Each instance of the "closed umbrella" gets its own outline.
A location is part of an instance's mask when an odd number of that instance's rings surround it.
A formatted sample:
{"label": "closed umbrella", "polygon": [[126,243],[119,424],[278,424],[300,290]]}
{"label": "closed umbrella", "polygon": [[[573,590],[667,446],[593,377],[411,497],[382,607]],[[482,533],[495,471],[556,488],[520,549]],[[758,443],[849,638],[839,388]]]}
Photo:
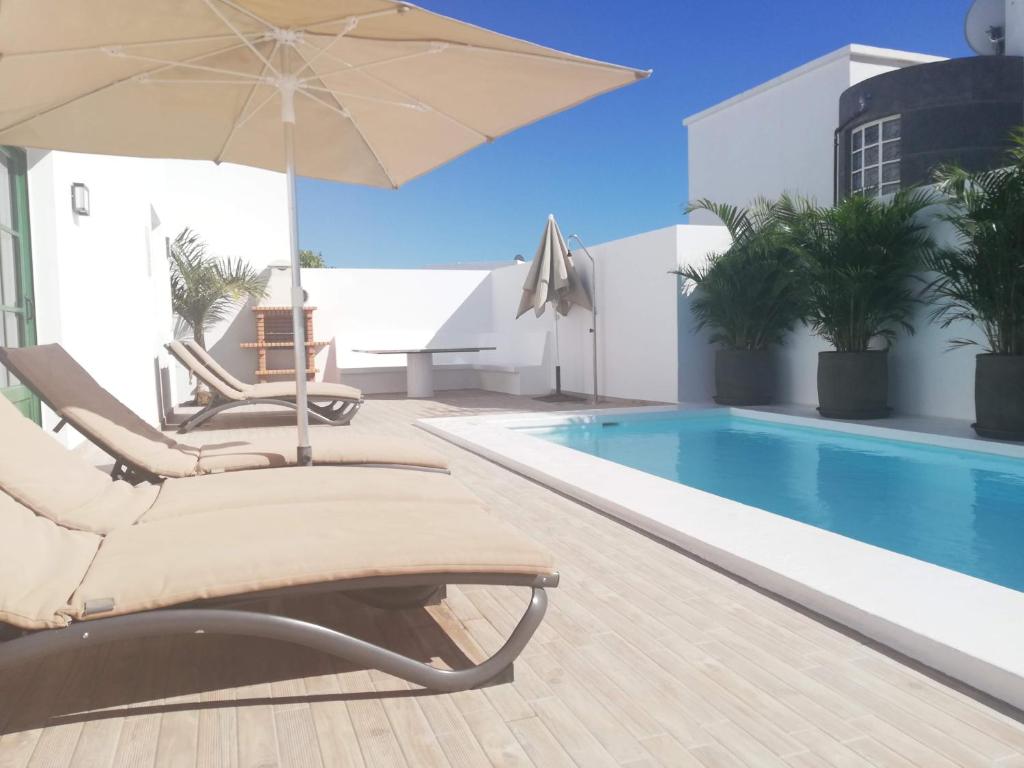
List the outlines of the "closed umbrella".
{"label": "closed umbrella", "polygon": [[296,175],[393,188],[510,131],[650,74],[548,49],[437,15],[406,3],[389,0],[3,0],[0,4],[0,144],[110,154],[230,162],[287,172],[300,463],[311,463],[306,412],[304,341],[294,180]]}
{"label": "closed umbrella", "polygon": [[537,317],[541,316],[549,304],[555,308],[556,384],[555,394],[547,398],[554,401],[577,399],[561,394],[560,356],[558,330],[558,315],[566,316],[575,305],[589,311],[593,309],[591,299],[576,270],[569,250],[553,215],[549,215],[540,243],[523,286],[523,291],[516,317],[520,317],[532,309]]}

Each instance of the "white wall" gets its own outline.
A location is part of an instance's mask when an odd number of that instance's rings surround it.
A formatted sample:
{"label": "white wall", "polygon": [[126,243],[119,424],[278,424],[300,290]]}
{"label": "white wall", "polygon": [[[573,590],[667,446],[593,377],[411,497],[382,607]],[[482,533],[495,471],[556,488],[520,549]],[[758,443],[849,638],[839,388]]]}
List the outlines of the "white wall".
{"label": "white wall", "polygon": [[[231,165],[102,156],[60,152],[30,151],[28,177],[34,280],[39,343],[59,342],[104,386],[150,423],[159,423],[156,364],[168,365],[162,345],[173,336],[165,242],[186,225],[205,236],[214,252],[247,257],[260,264],[273,259],[278,248],[287,254],[283,176]],[[71,183],[84,182],[90,189],[91,215],[78,217],[70,208]],[[179,395],[187,391],[184,375],[177,375]],[[43,422],[49,426],[57,420],[46,411]],[[66,429],[69,445],[81,440]]]}
{"label": "white wall", "polygon": [[[540,319],[529,316],[516,320],[514,315],[528,267],[520,264],[494,269],[303,269],[302,280],[309,306],[316,307],[313,330],[317,339],[329,343],[317,356],[318,379],[351,383],[369,393],[405,391],[405,355],[376,355],[353,351],[357,349],[393,349],[426,347],[497,346],[495,351],[437,355],[435,362],[443,371],[437,378],[437,389],[481,387],[481,376],[444,370],[452,366],[538,367],[549,364],[551,313]],[[254,339],[251,306],[246,306],[234,319],[211,335],[213,353],[241,379],[254,380],[255,351],[240,349],[240,343]],[[286,306],[289,302],[290,269],[271,269],[268,295],[261,303],[268,306]],[[280,367],[292,367],[290,350],[276,354]],[[535,377],[537,394],[548,391],[547,377]]]}
{"label": "white wall", "polygon": [[[161,353],[160,343],[169,337],[171,321],[166,260],[162,244],[162,231],[149,204],[162,180],[151,164],[141,160],[65,153],[30,153],[28,185],[39,343],[59,342],[102,383],[144,418],[156,424],[159,419],[156,394],[157,373],[154,361]],[[91,216],[78,216],[71,211],[70,190],[72,182],[86,182],[91,192]],[[47,425],[56,421],[47,413]]]}
{"label": "white wall", "polygon": [[[405,391],[405,356],[360,354],[353,349],[387,349],[428,346],[497,346],[494,351],[436,356],[438,389],[500,386],[495,378],[475,376],[448,366],[534,368],[528,394],[544,394],[553,387],[554,315],[550,308],[539,319],[531,313],[515,318],[529,264],[514,264],[491,270],[303,269],[303,284],[316,311],[314,322],[316,337],[331,344],[318,355],[318,378],[351,383],[369,393]],[[672,270],[680,264],[703,259],[709,250],[727,246],[727,236],[723,227],[680,225],[590,247],[598,265],[600,389],[607,396],[666,402],[707,399],[711,386],[707,367],[698,363],[711,355],[707,344],[690,338],[692,321]],[[592,392],[592,359],[591,313],[576,307],[558,323],[564,390],[585,393]],[[256,353],[239,349],[239,342],[251,339],[247,307],[232,324],[218,332],[213,352],[243,379],[251,379]],[[289,270],[273,270],[267,305],[287,305]],[[576,266],[589,290],[592,285],[591,265],[582,251],[576,251]],[[285,352],[281,367],[292,367]]]}
{"label": "white wall", "polygon": [[[674,226],[590,247],[597,265],[598,289],[599,379],[602,395],[673,403],[683,398],[700,400],[707,389],[706,369],[691,363],[691,357],[700,360],[709,354],[706,343],[690,343],[688,328],[692,325],[675,276],[669,273],[682,263],[704,256],[710,250],[727,245],[727,235],[721,226]],[[590,313],[574,309],[562,324],[563,337],[562,352],[563,380],[566,390],[592,392],[592,349]],[[591,268],[583,252],[576,252],[576,267],[591,286]]]}
{"label": "white wall", "polygon": [[[829,205],[833,199],[833,160],[834,134],[838,120],[838,104],[841,93],[855,83],[896,68],[940,59],[931,56],[852,45],[820,58],[684,120],[688,139],[689,198],[693,201],[700,198],[746,206],[758,195],[774,198],[786,192],[807,196]],[[713,214],[696,211],[689,220],[697,225],[717,223]]]}
{"label": "white wall", "polygon": [[[710,330],[696,331],[695,320],[691,312],[692,291],[683,293],[681,277],[678,281],[679,299],[679,337],[678,341],[679,379],[678,400],[682,402],[709,402],[714,394],[714,349],[709,342]],[[719,252],[728,248],[731,239],[725,227],[708,225],[689,225],[676,228],[679,234],[679,266],[703,265],[710,253]]]}

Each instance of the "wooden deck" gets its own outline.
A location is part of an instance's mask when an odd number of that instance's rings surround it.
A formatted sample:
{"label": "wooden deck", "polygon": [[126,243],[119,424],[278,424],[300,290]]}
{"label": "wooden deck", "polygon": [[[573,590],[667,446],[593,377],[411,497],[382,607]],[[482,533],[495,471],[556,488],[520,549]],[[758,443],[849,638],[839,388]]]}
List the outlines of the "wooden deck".
{"label": "wooden deck", "polygon": [[[371,399],[349,429],[427,440],[450,456],[455,474],[503,518],[531,534],[556,552],[563,578],[544,624],[517,664],[515,683],[451,695],[428,695],[375,671],[356,669],[304,650],[267,642],[201,636],[118,644],[57,658],[0,678],[0,768],[28,766],[529,766],[787,766],[811,768],[857,766],[991,766],[1024,767],[1024,729],[1019,714],[998,708],[884,653],[877,648],[545,488],[415,429],[416,417],[555,407],[527,399],[465,391],[430,401]],[[382,642],[424,659],[440,658],[452,665],[494,647],[508,633],[526,598],[520,590],[451,587],[447,604],[426,610],[387,613],[334,598],[307,599],[275,606]],[[234,411],[210,422],[215,426],[241,425],[245,415]],[[265,426],[231,433],[216,429],[217,439],[256,433]],[[215,431],[207,428],[189,436],[200,441]],[[289,420],[267,416],[266,425]]]}

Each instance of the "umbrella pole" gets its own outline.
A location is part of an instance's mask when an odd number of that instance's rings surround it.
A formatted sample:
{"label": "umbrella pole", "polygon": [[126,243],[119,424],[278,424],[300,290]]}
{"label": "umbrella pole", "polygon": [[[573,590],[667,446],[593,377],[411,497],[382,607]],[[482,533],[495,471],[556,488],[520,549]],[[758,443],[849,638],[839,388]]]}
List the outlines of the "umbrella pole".
{"label": "umbrella pole", "polygon": [[[294,148],[294,134],[295,116],[294,107],[295,83],[293,77],[291,82],[285,82],[280,88],[282,107],[282,119],[286,160],[286,171],[288,206],[290,254],[292,286],[291,295],[296,385],[296,403],[298,436],[297,461],[299,466],[312,466],[312,451],[309,438],[305,331],[304,294],[301,284],[301,271],[298,248],[298,232]],[[284,69],[288,69],[288,45],[282,47]]]}

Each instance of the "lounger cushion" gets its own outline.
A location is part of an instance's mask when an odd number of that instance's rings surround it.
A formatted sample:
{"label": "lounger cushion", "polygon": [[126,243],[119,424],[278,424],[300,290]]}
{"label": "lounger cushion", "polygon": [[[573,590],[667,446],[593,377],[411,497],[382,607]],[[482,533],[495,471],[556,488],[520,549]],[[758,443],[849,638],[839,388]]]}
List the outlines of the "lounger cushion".
{"label": "lounger cushion", "polygon": [[[209,598],[242,595],[258,591],[376,576],[475,573],[534,575],[554,573],[551,556],[518,531],[494,519],[476,504],[452,504],[426,493],[416,501],[382,498],[350,505],[340,501],[216,511],[123,528],[108,534],[71,603],[75,617],[92,618],[165,607]],[[113,602],[111,611],[83,616],[87,601]]]}
{"label": "lounger cushion", "polygon": [[35,513],[0,490],[0,621],[23,629],[37,629],[66,626],[68,622],[67,609],[69,599],[81,582],[98,548],[101,537],[90,533],[68,530]]}
{"label": "lounger cushion", "polygon": [[133,523],[150,507],[158,492],[157,486],[133,487],[123,482],[112,482],[109,476],[75,453],[70,451],[24,416],[6,398],[0,397],[0,489],[36,513],[69,528],[104,533],[112,528]]}
{"label": "lounger cushion", "polygon": [[448,475],[436,472],[419,472],[399,469],[355,467],[322,467],[312,470],[299,466],[254,472],[217,474],[195,478],[166,480],[162,486],[158,499],[139,522],[145,523],[234,507],[245,508],[266,505],[290,505],[295,509],[291,519],[298,519],[307,503],[335,501],[339,509],[364,508],[381,500],[411,502],[426,497],[433,503],[479,506],[479,501],[462,484],[455,481]]}
{"label": "lounger cushion", "polygon": [[[446,469],[448,465],[445,457],[415,441],[361,434],[342,433],[337,430],[310,430],[314,464],[321,465],[396,464],[430,468]],[[221,445],[209,444],[202,447],[198,468],[204,474],[250,469],[287,466],[296,464],[296,438],[294,430],[289,428],[264,433],[257,442],[248,445],[231,442]]]}
{"label": "lounger cushion", "polygon": [[[309,398],[320,400],[351,400],[358,401],[362,399],[362,394],[360,390],[346,385],[326,382],[307,382],[307,394]],[[254,398],[275,398],[293,400],[296,396],[296,386],[294,381],[280,381],[263,383],[247,386],[244,392],[247,397]]]}
{"label": "lounger cushion", "polygon": [[143,420],[101,386],[58,344],[5,349],[4,354],[21,376],[57,414],[66,419],[84,435],[116,458],[161,476],[182,477],[195,473],[199,450],[178,443]]}

